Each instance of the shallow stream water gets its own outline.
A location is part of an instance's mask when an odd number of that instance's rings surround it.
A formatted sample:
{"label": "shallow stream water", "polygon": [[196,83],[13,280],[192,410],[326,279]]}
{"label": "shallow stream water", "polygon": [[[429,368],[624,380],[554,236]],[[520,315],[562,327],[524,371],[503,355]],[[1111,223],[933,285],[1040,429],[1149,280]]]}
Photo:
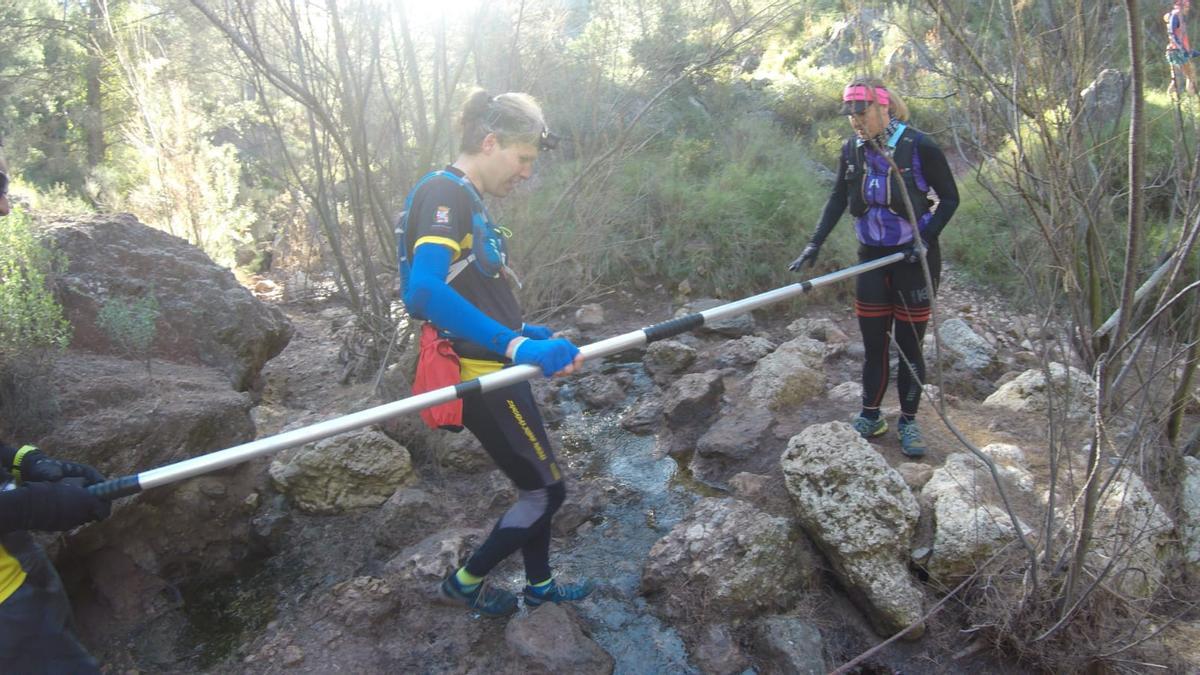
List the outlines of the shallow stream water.
{"label": "shallow stream water", "polygon": [[[553,559],[558,572],[566,578],[591,578],[599,586],[592,599],[578,604],[578,609],[591,626],[593,639],[615,659],[615,673],[627,675],[658,673],[699,673],[688,663],[685,645],[676,631],[654,617],[638,592],[642,567],[653,544],[679,522],[697,497],[686,483],[674,459],[658,455],[654,436],[636,436],[619,426],[620,413],[588,413],[575,401],[573,388],[569,383],[560,391],[565,418],[559,428],[564,438],[563,459],[573,471],[605,476],[621,488],[586,532],[575,535]],[[625,402],[629,404],[654,387],[639,363],[609,366],[608,371],[622,370],[631,374],[633,383]]]}

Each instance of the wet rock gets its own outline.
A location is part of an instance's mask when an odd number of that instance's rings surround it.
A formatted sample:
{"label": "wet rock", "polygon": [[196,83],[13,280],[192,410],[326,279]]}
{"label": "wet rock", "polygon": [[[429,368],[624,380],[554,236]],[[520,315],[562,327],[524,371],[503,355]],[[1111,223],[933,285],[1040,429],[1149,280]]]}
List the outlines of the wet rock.
{"label": "wet rock", "polygon": [[681,376],[666,391],[663,398],[663,408],[667,429],[660,444],[665,452],[674,457],[683,457],[692,453],[696,442],[708,427],[719,408],[720,398],[724,391],[723,379],[719,370],[702,373],[692,373]]}
{"label": "wet rock", "polygon": [[665,340],[653,343],[647,348],[643,359],[643,363],[647,371],[655,382],[661,385],[667,384],[679,373],[683,372],[696,361],[696,349],[677,340]]}
{"label": "wet rock", "polygon": [[347,627],[357,627],[374,624],[393,612],[400,603],[400,598],[391,586],[384,580],[367,576],[362,576],[339,583],[330,590],[325,606],[326,613]]}
{"label": "wet rock", "polygon": [[809,338],[799,337],[783,344],[772,353],[758,362],[752,374],[752,383],[747,398],[750,405],[777,411],[781,409],[802,404],[823,394],[825,390],[825,376],[821,369],[824,357],[824,345]]}
{"label": "wet rock", "polygon": [[338,513],[349,509],[378,506],[388,500],[397,488],[414,479],[410,457],[406,449],[381,432],[372,429],[344,434],[310,444],[298,449],[284,451],[270,466],[270,475],[277,489],[288,495],[301,510],[313,513]]}
{"label": "wet rock", "polygon": [[625,392],[619,384],[611,376],[603,374],[592,374],[581,378],[576,385],[576,396],[590,408],[596,410],[602,410],[614,407],[622,402],[625,398]]}
{"label": "wet rock", "polygon": [[[643,569],[641,589],[671,618],[693,617],[709,608],[724,617],[751,617],[764,611],[785,610],[797,601],[816,573],[814,558],[805,541],[786,519],[769,515],[747,502],[730,498],[703,498],[696,503],[686,517],[652,547]],[[773,579],[774,592],[767,594],[762,592],[762,579]]]}
{"label": "wet rock", "polygon": [[699,479],[709,481],[722,481],[726,477],[729,467],[755,455],[760,451],[764,443],[772,439],[770,431],[775,419],[769,410],[748,405],[740,405],[722,414],[716,421],[696,442],[696,454],[691,463],[693,474]]}
{"label": "wet rock", "polygon": [[756,363],[776,349],[777,345],[769,339],[760,336],[753,335],[727,341],[718,348],[716,355],[716,363],[720,368],[748,366]]}
{"label": "wet rock", "polygon": [[666,392],[662,403],[665,418],[669,426],[674,429],[682,428],[698,424],[706,424],[710,419],[724,390],[721,372],[713,370],[702,373],[694,373],[685,375],[676,380]]}
{"label": "wet rock", "polygon": [[1095,383],[1088,374],[1074,367],[1056,363],[1049,363],[1050,380],[1048,384],[1045,370],[1039,369],[1028,370],[999,388],[984,401],[984,406],[992,406],[1014,411],[1047,414],[1049,407],[1049,396],[1052,390],[1056,411],[1062,411],[1064,407],[1069,418],[1078,422],[1091,418],[1095,403]]}
{"label": "wet rock", "polygon": [[585,634],[572,610],[553,603],[547,603],[532,611],[518,616],[509,621],[505,631],[505,641],[521,661],[523,670],[531,665],[535,671],[550,673],[608,674],[613,672],[614,664],[613,658]]}
{"label": "wet rock", "polygon": [[1185,566],[1193,581],[1200,578],[1200,459],[1186,455],[1183,459],[1184,465],[1184,477],[1182,484],[1180,506],[1181,512],[1180,525]]}
{"label": "wet rock", "polygon": [[[756,327],[756,322],[751,313],[745,313],[728,317],[708,323],[696,330],[701,334],[718,334],[730,337],[737,337],[754,334]],[[674,314],[676,318],[708,310],[726,304],[726,301],[709,298],[693,300],[687,303]]]}
{"label": "wet rock", "polygon": [[129,213],[76,216],[54,216],[39,231],[67,256],[68,268],[57,280],[60,300],[73,329],[73,348],[102,353],[121,354],[120,349],[97,323],[98,312],[114,297],[129,301],[153,293],[160,310],[158,329],[149,357],[178,363],[210,366],[221,371],[236,390],[248,390],[265,363],[284,349],[292,335],[292,327],[280,310],[259,301],[237,281],[231,271],[212,262],[204,252],[180,238],[142,224]]}
{"label": "wet rock", "polygon": [[794,675],[822,675],[830,670],[824,658],[824,644],[820,631],[814,626],[798,617],[786,616],[771,616],[757,622],[754,630],[756,643],[774,667],[769,671]]}
{"label": "wet rock", "polygon": [[576,310],[574,317],[576,326],[583,330],[588,330],[603,327],[606,323],[604,308],[598,304],[585,304]]}
{"label": "wet rock", "polygon": [[[919,505],[899,474],[849,425],[840,421],[810,426],[790,440],[781,460],[787,490],[792,496],[801,525],[825,553],[838,577],[862,603],[873,624],[883,633],[891,635],[922,619],[922,595],[907,572],[908,547],[919,515]],[[914,640],[924,633],[923,625],[918,625],[905,636]]]}
{"label": "wet rock", "polygon": [[742,673],[750,664],[749,659],[743,654],[728,627],[722,624],[715,624],[707,627],[702,633],[698,644],[692,653],[692,660],[706,673]]}
{"label": "wet rock", "polygon": [[589,483],[573,482],[568,487],[566,499],[554,517],[552,524],[552,530],[553,536],[560,537],[568,536],[580,526],[596,517],[608,503],[608,499],[604,490],[595,487]]}
{"label": "wet rock", "polygon": [[405,549],[386,563],[384,569],[389,581],[394,577],[401,581],[424,583],[440,580],[464,563],[470,551],[482,541],[486,531],[481,529],[465,528],[456,528],[438,532]]}
{"label": "wet rock", "polygon": [[415,527],[426,526],[441,521],[443,516],[440,502],[427,492],[416,488],[406,487],[398,490],[382,505],[377,516],[378,525],[375,529],[376,542],[388,548],[395,549],[401,547],[408,539]]}
{"label": "wet rock", "polygon": [[758,451],[763,440],[767,438],[774,419],[770,411],[748,405],[738,406],[722,415],[699,439],[696,446],[698,454],[705,457],[719,457],[731,459],[743,459],[752,455]]}
{"label": "wet rock", "polygon": [[[993,478],[982,461],[970,454],[954,453],[947,457],[943,466],[936,469],[922,491],[922,499],[932,504],[935,526],[933,547],[925,566],[931,577],[942,582],[955,582],[971,574],[997,550],[1013,541],[1017,536],[1012,520],[1003,508]],[[1027,534],[1031,528],[1018,521],[1020,529]]]}
{"label": "wet rock", "polygon": [[560,389],[566,382],[560,378],[536,378],[528,382],[535,400],[545,419],[549,411],[557,409],[561,398]]}
{"label": "wet rock", "polygon": [[656,395],[644,395],[620,418],[620,426],[633,434],[654,434],[663,423],[664,416],[662,400]]}
{"label": "wet rock", "polygon": [[736,494],[753,502],[760,501],[768,492],[770,488],[770,477],[746,472],[736,473],[730,480],[729,484]]}

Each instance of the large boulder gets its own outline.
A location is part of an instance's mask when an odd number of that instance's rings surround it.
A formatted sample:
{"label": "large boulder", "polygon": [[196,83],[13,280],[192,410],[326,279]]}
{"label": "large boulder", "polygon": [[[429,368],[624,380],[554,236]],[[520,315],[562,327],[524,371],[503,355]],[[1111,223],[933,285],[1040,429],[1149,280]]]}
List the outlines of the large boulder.
{"label": "large boulder", "polygon": [[1113,562],[1108,582],[1125,593],[1139,597],[1150,597],[1160,589],[1167,573],[1165,566],[1174,542],[1174,523],[1137,474],[1126,468],[1117,470],[1098,505],[1089,562],[1099,571]]}
{"label": "large boulder", "polygon": [[301,510],[313,513],[339,513],[350,509],[383,505],[401,487],[415,478],[408,450],[378,430],[366,430],[347,433],[306,445],[302,448],[285,451],[271,464],[270,475],[277,488],[292,499]]}
{"label": "large boulder", "polygon": [[908,549],[919,515],[919,505],[901,476],[848,424],[840,421],[810,426],[790,440],[781,460],[786,485],[793,499],[800,524],[828,557],[833,569],[854,598],[862,604],[873,624],[884,634],[893,634],[913,624],[917,625],[905,635],[912,640],[923,634],[921,593],[907,572]]}
{"label": "large boulder", "polygon": [[[932,578],[945,582],[955,582],[975,572],[980,564],[997,550],[1013,541],[1017,535],[1012,520],[1002,506],[994,480],[984,463],[972,454],[955,453],[947,457],[943,466],[936,469],[922,491],[922,499],[928,501],[933,509],[935,531],[931,555],[925,565]],[[1017,520],[1022,532],[1028,533],[1030,528]],[[1005,485],[1011,491],[1013,486]]]}
{"label": "large boulder", "polygon": [[574,615],[573,611],[554,603],[546,603],[532,611],[518,616],[509,621],[505,629],[505,640],[521,664],[521,671],[527,673],[576,673],[582,675],[607,675],[614,670],[614,659],[585,634],[581,627],[581,621]]}
{"label": "large boulder", "polygon": [[1120,118],[1124,109],[1129,83],[1125,75],[1119,70],[1107,68],[1100,72],[1096,79],[1081,93],[1080,117],[1086,127],[1097,133],[1110,129]]}
{"label": "large boulder", "polygon": [[231,271],[212,262],[204,252],[182,239],[139,223],[131,214],[60,216],[41,227],[41,234],[68,257],[68,268],[58,281],[58,291],[74,333],[72,347],[102,353],[120,353],[120,349],[97,323],[98,312],[112,299],[133,300],[153,293],[159,307],[158,333],[148,356],[178,363],[207,365],[222,371],[237,390],[249,389],[265,362],[279,353],[292,337],[291,325],[280,311],[261,302],[238,283]]}
{"label": "large boulder", "polygon": [[54,412],[41,420],[45,432],[33,435],[38,445],[54,456],[91,464],[110,476],[135,473],[246,442],[256,435],[251,417],[252,399],[248,394],[233,391],[219,372],[209,368],[154,361],[149,374],[144,364],[98,354],[68,351],[55,360],[53,373],[56,404]]}
{"label": "large boulder", "polygon": [[825,389],[825,378],[822,368],[825,355],[825,345],[808,337],[797,337],[781,345],[773,352],[759,361],[752,374],[752,383],[747,398],[750,404],[778,411],[785,408],[802,404],[821,395]]}
{"label": "large boulder", "polygon": [[[814,558],[805,541],[786,519],[769,515],[750,504],[733,498],[704,498],[697,501],[688,515],[651,548],[642,574],[641,591],[658,602],[666,616],[674,618],[690,617],[706,606],[718,612],[722,618],[755,616],[765,611],[786,610],[798,600],[816,573]],[[770,592],[764,592],[764,580],[770,580]]]}
{"label": "large boulder", "polygon": [[984,400],[984,405],[1019,412],[1026,412],[1047,415],[1052,404],[1056,412],[1065,411],[1070,420],[1085,421],[1092,415],[1095,404],[1095,383],[1088,374],[1074,367],[1056,363],[1049,363],[1049,380],[1044,369],[1027,370],[1014,379],[1004,384]]}

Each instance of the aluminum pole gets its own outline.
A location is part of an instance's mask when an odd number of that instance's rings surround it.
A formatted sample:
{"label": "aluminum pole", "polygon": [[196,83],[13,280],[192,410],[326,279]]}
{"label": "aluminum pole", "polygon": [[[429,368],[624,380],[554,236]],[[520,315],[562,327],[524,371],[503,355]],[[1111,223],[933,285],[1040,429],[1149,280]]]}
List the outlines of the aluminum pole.
{"label": "aluminum pole", "polygon": [[[306,444],[460,398],[472,393],[493,391],[538,377],[542,369],[533,365],[515,365],[471,380],[246,443],[136,474],[109,480],[89,487],[92,493],[110,500],[207,473],[281,450]],[[579,350],[585,361],[608,356],[687,332],[714,321],[741,314],[902,260],[904,253],[896,253],[885,257],[865,262],[809,280],[795,283],[756,295],[583,346]]]}

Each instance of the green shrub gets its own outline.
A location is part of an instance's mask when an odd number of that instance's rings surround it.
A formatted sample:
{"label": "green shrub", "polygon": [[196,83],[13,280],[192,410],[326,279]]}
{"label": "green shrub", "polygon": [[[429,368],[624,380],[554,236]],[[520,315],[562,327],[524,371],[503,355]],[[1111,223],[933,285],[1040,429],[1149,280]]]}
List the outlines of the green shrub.
{"label": "green shrub", "polygon": [[149,375],[151,362],[151,349],[157,336],[157,323],[160,313],[157,300],[152,290],[140,298],[130,299],[115,297],[108,299],[103,305],[97,315],[97,323],[115,345],[132,359],[143,358]]}
{"label": "green shrub", "polygon": [[71,340],[71,328],[47,283],[56,270],[65,266],[65,258],[59,253],[43,245],[34,237],[28,216],[22,211],[16,209],[6,218],[0,219],[0,352],[5,360],[26,355],[30,352],[65,348]]}
{"label": "green shrub", "polygon": [[33,235],[28,216],[21,210],[15,209],[7,218],[0,218],[0,420],[9,434],[27,438],[38,436],[48,431],[58,410],[58,403],[54,394],[52,368],[55,355],[70,343],[71,328],[48,286],[48,279],[67,262],[62,254],[44,246]]}

